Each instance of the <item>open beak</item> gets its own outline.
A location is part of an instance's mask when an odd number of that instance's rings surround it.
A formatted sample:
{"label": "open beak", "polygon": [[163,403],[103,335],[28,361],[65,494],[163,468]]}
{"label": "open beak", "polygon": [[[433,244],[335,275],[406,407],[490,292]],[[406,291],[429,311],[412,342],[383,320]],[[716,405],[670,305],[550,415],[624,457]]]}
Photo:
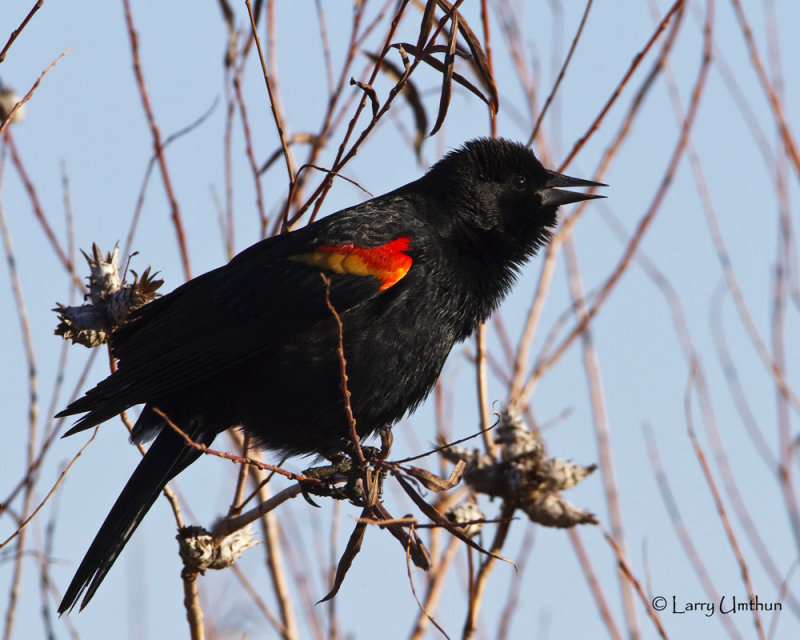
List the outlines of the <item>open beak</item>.
{"label": "open beak", "polygon": [[606,196],[591,193],[586,193],[567,191],[562,190],[557,187],[603,187],[608,185],[592,181],[571,177],[551,171],[547,171],[547,179],[543,188],[540,192],[542,199],[542,206],[557,206],[591,199],[602,198]]}

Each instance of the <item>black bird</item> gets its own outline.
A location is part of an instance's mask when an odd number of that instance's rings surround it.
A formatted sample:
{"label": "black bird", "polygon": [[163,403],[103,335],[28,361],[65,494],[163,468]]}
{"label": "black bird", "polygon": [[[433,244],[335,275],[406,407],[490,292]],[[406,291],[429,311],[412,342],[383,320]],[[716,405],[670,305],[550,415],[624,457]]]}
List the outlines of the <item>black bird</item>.
{"label": "black bird", "polygon": [[445,156],[421,178],[384,195],[336,213],[300,229],[256,243],[219,268],[198,277],[134,312],[128,322],[114,332],[110,341],[119,369],[57,415],[84,414],[66,435],[98,425],[134,405],[144,404],[131,436],[137,444],[156,436],[96,535],[59,606],[60,613],[72,608],[85,589],[81,610],[88,603],[123,548],[168,481],[200,457],[153,409],[159,409],[195,441],[209,445],[222,431],[238,425],[262,447],[287,453],[331,455],[346,448],[349,430],[340,383],[338,325],[326,302],[326,285],[320,273],[330,278],[330,300],[340,317],[351,402],[359,436],[366,437],[415,409],[430,392],[452,347],[470,336],[508,294],[520,266],[548,240],[558,206],[600,196],[564,191],[558,188],[606,186],[546,170],[526,146],[500,139],[476,139]]}

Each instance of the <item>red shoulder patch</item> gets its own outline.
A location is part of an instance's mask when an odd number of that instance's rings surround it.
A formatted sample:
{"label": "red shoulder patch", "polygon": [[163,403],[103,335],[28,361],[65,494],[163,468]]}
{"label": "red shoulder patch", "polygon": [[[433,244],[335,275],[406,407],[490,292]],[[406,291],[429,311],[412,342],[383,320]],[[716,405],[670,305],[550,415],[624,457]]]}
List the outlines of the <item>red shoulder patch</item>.
{"label": "red shoulder patch", "polygon": [[410,247],[410,240],[406,237],[400,237],[383,245],[369,248],[360,247],[352,243],[340,245],[322,245],[312,252],[292,256],[290,259],[335,272],[356,275],[370,275],[376,277],[381,283],[380,290],[388,289],[405,276],[412,264],[412,258],[404,252]]}

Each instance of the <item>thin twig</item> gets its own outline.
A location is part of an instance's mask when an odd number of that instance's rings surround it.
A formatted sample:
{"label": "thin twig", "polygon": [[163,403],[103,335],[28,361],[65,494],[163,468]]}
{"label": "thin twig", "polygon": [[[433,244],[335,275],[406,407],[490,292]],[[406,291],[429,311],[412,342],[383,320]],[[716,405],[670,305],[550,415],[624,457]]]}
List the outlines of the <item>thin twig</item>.
{"label": "thin twig", "polygon": [[476,393],[478,400],[478,406],[481,423],[481,432],[486,452],[491,456],[496,457],[496,450],[490,427],[491,423],[487,372],[486,363],[487,356],[486,341],[486,327],[484,322],[479,327],[476,336],[476,360],[475,364],[477,389]]}
{"label": "thin twig", "polygon": [[635,577],[627,560],[620,550],[611,536],[606,532],[603,533],[604,537],[609,544],[616,555],[620,569],[624,572],[633,585],[643,605],[661,638],[668,640],[666,632],[660,619],[640,583]]}
{"label": "thin twig", "polygon": [[12,44],[28,23],[36,12],[43,6],[44,0],[37,0],[29,12],[18,27],[12,31],[8,40],[3,48],[0,52],[0,64],[4,61],[8,50]]}
{"label": "thin twig", "polygon": [[578,561],[582,569],[600,616],[610,637],[614,640],[623,640],[623,636],[615,620],[606,596],[606,592],[597,577],[592,561],[584,545],[579,531],[573,527],[567,531]]}
{"label": "thin twig", "polygon": [[[24,170],[21,163],[11,136],[6,136],[5,140],[11,150],[12,158],[17,158],[15,164],[31,197],[34,208],[34,212],[41,223],[47,237],[63,265],[68,272],[73,272],[71,262],[64,252],[51,229],[44,215],[32,184]],[[41,73],[28,92],[10,111],[3,122],[0,122],[0,138],[4,134],[7,128],[13,120],[15,114],[24,104],[30,100],[44,77],[71,49],[67,49],[62,53]]]}
{"label": "thin twig", "polygon": [[326,304],[336,322],[338,335],[337,355],[339,364],[340,385],[344,403],[344,407],[349,429],[349,434],[354,451],[356,459],[362,466],[365,462],[365,458],[360,444],[360,440],[356,426],[356,420],[353,413],[351,403],[351,393],[348,387],[348,378],[346,366],[347,365],[344,353],[343,334],[343,326],[341,318],[332,303],[330,296],[330,279],[323,273],[319,273],[325,285],[325,298]]}
{"label": "thin twig", "polygon": [[239,71],[238,67],[231,67],[226,69],[225,94],[227,107],[226,111],[223,144],[223,150],[225,185],[225,193],[222,219],[220,224],[223,231],[225,253],[228,260],[232,259],[235,253],[234,200],[233,173],[233,124],[235,112],[235,100],[231,93],[230,85],[232,81],[231,75]]}
{"label": "thin twig", "polygon": [[503,504],[499,518],[499,522],[492,545],[489,551],[491,555],[487,555],[481,564],[477,574],[472,591],[472,596],[469,600],[469,610],[464,625],[462,640],[468,640],[473,637],[477,629],[477,620],[484,592],[490,575],[500,551],[504,545],[512,520],[514,508]]}
{"label": "thin twig", "polygon": [[242,464],[246,464],[263,471],[271,471],[284,476],[291,480],[296,480],[305,482],[320,483],[320,479],[305,476],[302,474],[293,473],[274,465],[267,464],[255,459],[248,457],[239,456],[222,451],[215,450],[202,443],[196,442],[184,431],[177,425],[162,411],[156,407],[152,407],[153,411],[158,415],[164,419],[168,426],[181,436],[188,445],[205,454],[213,455],[218,457]]}
{"label": "thin twig", "polygon": [[[684,550],[685,555],[707,595],[709,602],[720,602],[719,593],[714,584],[713,580],[706,567],[701,553],[695,545],[689,529],[684,522],[679,508],[679,504],[673,493],[659,453],[653,430],[647,426],[644,430],[645,441],[653,471],[662,500],[673,528]],[[731,638],[741,640],[742,636],[731,620],[727,617],[722,617],[721,621]]]}
{"label": "thin twig", "polygon": [[[273,116],[283,152],[289,180],[289,194],[291,194],[295,184],[295,172],[291,155],[286,140],[283,123],[275,97],[269,72],[265,61],[257,28],[250,0],[245,1],[247,7],[253,34],[257,48],[267,91]],[[287,208],[291,200],[287,199]]]}
{"label": "thin twig", "polygon": [[[433,617],[433,611],[428,611],[417,595],[413,580],[411,565],[410,547],[406,549],[406,565],[408,582],[413,596],[421,613],[427,621],[434,625],[439,632],[448,640],[450,640],[449,636],[437,621]],[[453,538],[453,542],[455,542],[456,538]]]}
{"label": "thin twig", "polygon": [[[590,329],[588,327],[581,337],[583,352],[583,362],[588,384],[599,457],[610,521],[612,534],[623,554],[628,555],[624,531],[622,510],[609,429],[608,416],[599,358]],[[586,313],[585,292],[579,269],[577,254],[574,240],[571,235],[564,244],[564,250],[569,276],[570,289],[574,304],[576,317],[581,318]],[[634,638],[641,634],[637,618],[633,589],[620,569],[618,575],[623,605],[628,627],[628,636]]]}
{"label": "thin twig", "polygon": [[420,607],[409,640],[423,640],[428,623],[435,612],[440,599],[447,576],[458,551],[461,547],[457,538],[451,537],[447,547],[438,561],[434,563],[430,572],[427,589],[424,601]]}
{"label": "thin twig", "polygon": [[[261,518],[288,500],[293,498],[300,494],[302,490],[300,484],[294,484],[284,489],[256,507],[242,514],[235,517],[227,517],[217,522],[213,527],[212,534],[221,538],[223,538]],[[242,466],[243,469],[247,469],[247,466]]]}
{"label": "thin twig", "polygon": [[238,564],[233,564],[230,568],[249,595],[258,609],[259,609],[267,620],[283,638],[286,634],[286,629],[274,613],[269,608],[262,598],[257,588],[249,580]]}
{"label": "thin twig", "polygon": [[[241,513],[244,497],[247,485],[248,473],[248,465],[239,465],[236,484],[233,497],[229,507],[227,517],[229,518],[237,515]],[[242,457],[247,457],[249,452],[251,439],[250,435],[229,429],[227,433],[234,446],[238,448],[241,452]]]}
{"label": "thin twig", "polygon": [[543,119],[547,112],[553,100],[564,77],[569,64],[576,49],[586,23],[593,0],[588,0],[577,31],[573,39],[569,50],[555,82],[535,123],[531,134],[525,146],[530,146],[535,140]]}
{"label": "thin twig", "polygon": [[783,104],[775,88],[770,81],[759,54],[753,38],[752,32],[743,9],[739,0],[731,0],[733,7],[747,46],[753,66],[768,100],[780,132],[780,138],[793,165],[796,174],[800,179],[800,155],[783,109]]}
{"label": "thin twig", "polygon": [[0,543],[0,550],[21,534],[24,529],[29,523],[39,512],[50,499],[73,465],[93,441],[98,431],[96,427],[91,436],[70,461],[61,473],[49,491],[39,504],[8,538]]}
{"label": "thin twig", "polygon": [[634,58],[629,68],[600,112],[584,134],[575,144],[558,169],[559,172],[563,171],[569,164],[588,140],[598,128],[621,93],[622,89],[626,84],[664,30],[679,10],[683,10],[686,0],[676,0],[657,27],[644,47]]}
{"label": "thin twig", "polygon": [[[133,214],[121,255],[121,263],[127,263],[131,256],[133,242],[143,208],[146,194],[152,172],[158,161],[158,156],[154,151],[149,160],[142,179]],[[212,115],[217,103],[216,99],[207,110],[193,122],[168,136],[163,143],[162,152],[172,143],[201,125]]]}
{"label": "thin twig", "polygon": [[[721,522],[725,530],[730,545],[739,566],[741,576],[746,588],[750,601],[754,600],[757,596],[750,577],[750,572],[735,534],[705,456],[697,437],[693,422],[691,408],[691,392],[695,382],[696,372],[696,367],[693,367],[688,380],[685,398],[685,412],[689,437],[715,504]],[[760,614],[757,608],[753,608],[753,620],[760,640],[766,640]]]}
{"label": "thin twig", "polygon": [[[481,21],[483,30],[484,42],[484,49],[486,57],[486,63],[491,77],[494,78],[494,74],[493,55],[491,43],[491,34],[488,10],[488,5],[487,0],[481,0]],[[490,137],[497,137],[497,109],[489,107],[490,131]]]}
{"label": "thin twig", "polygon": [[161,138],[161,134],[151,104],[141,65],[137,32],[135,28],[129,0],[123,0],[124,11],[132,57],[133,67],[141,100],[151,132],[154,152],[157,158],[167,199],[170,205],[172,222],[174,226],[186,281],[192,278],[186,235],[178,202],[175,196],[170,176],[163,151],[164,147]]}
{"label": "thin twig", "polygon": [[518,610],[522,592],[523,577],[534,548],[534,533],[537,528],[533,523],[529,523],[526,528],[525,534],[520,545],[520,550],[515,561],[517,570],[510,578],[509,591],[501,614],[496,636],[497,640],[507,640],[515,614]]}
{"label": "thin twig", "polygon": [[259,168],[256,161],[253,148],[251,132],[247,117],[247,113],[239,79],[239,73],[235,72],[232,77],[232,82],[236,99],[239,109],[245,145],[246,155],[251,170],[256,196],[256,204],[260,222],[260,233],[262,238],[266,236],[268,222],[265,208]]}
{"label": "thin twig", "polygon": [[[272,511],[266,511],[261,519],[264,540],[267,551],[267,563],[276,599],[277,599],[283,626],[282,636],[283,640],[296,640],[300,638],[288,583],[286,579],[279,542],[280,536],[280,526],[277,519]],[[259,498],[263,504],[270,501],[270,492],[266,484],[262,482],[264,476],[259,469],[252,468],[253,481],[258,485]]]}
{"label": "thin twig", "polygon": [[[37,388],[38,384],[36,363],[30,322],[23,293],[21,280],[16,265],[15,253],[1,200],[0,203],[0,230],[8,264],[15,305],[19,322],[28,375],[28,434],[25,465],[29,471],[35,462],[38,443],[38,434],[37,430],[39,409]],[[13,535],[0,545],[0,549],[13,539],[17,539],[12,577],[10,584],[9,599],[5,620],[4,639],[11,639],[22,581],[23,562],[25,555],[26,531],[25,527],[40,509],[43,503],[28,516],[33,503],[34,491],[38,474],[28,471],[22,506],[19,517],[22,521]],[[45,499],[52,495],[53,489]]]}

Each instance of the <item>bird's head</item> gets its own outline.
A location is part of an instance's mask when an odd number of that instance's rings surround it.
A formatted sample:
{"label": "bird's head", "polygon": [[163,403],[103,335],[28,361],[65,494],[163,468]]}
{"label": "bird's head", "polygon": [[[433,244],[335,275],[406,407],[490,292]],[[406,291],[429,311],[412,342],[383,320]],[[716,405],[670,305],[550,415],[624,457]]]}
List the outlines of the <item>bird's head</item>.
{"label": "bird's head", "polygon": [[529,257],[548,237],[550,228],[555,225],[557,206],[604,196],[561,190],[565,187],[597,187],[606,185],[596,182],[570,177],[545,169],[531,150],[521,144],[503,139],[480,138],[467,142],[460,148],[450,153],[432,167],[424,179],[427,185],[436,195],[451,223],[448,227],[455,235],[471,237],[486,250],[491,250],[493,246],[504,247],[515,255],[507,256],[516,261]]}

